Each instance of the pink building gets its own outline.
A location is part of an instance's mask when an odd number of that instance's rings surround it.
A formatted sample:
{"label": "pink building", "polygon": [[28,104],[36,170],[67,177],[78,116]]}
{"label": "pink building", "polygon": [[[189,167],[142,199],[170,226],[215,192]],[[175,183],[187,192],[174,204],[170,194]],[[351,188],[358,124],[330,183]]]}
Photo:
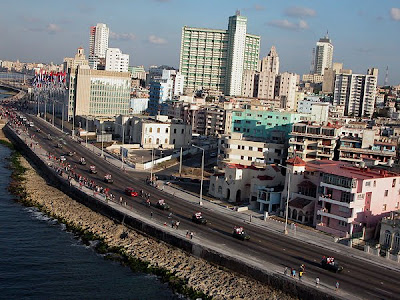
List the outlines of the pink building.
{"label": "pink building", "polygon": [[[314,224],[317,229],[340,237],[347,237],[353,234],[364,234],[364,238],[368,239],[374,236],[376,226],[382,218],[388,216],[390,212],[399,209],[400,195],[400,174],[395,173],[380,169],[359,168],[345,162],[325,160],[321,161],[315,160],[306,163],[298,157],[287,161],[291,179],[289,208],[293,218],[293,210],[301,204],[307,203],[308,207],[313,203],[314,207]],[[316,194],[303,195],[305,186],[313,192],[316,186]]]}

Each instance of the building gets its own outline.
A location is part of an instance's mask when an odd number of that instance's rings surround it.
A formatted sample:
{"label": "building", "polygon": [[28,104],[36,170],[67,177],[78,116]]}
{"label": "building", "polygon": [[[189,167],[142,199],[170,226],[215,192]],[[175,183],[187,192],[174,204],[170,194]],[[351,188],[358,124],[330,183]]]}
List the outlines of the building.
{"label": "building", "polygon": [[[120,124],[123,123],[125,140],[129,138],[130,143],[137,144],[146,149],[157,148],[170,149],[190,146],[192,138],[191,126],[187,124],[183,124],[182,120],[174,120],[176,119],[169,120],[167,116],[145,117],[140,117],[134,116],[126,118],[119,116],[115,121]],[[122,133],[121,126],[115,128],[121,136]]]}
{"label": "building", "polygon": [[378,74],[378,70],[374,68],[368,70],[367,75],[355,74],[344,74],[346,73],[337,74],[335,80],[334,97],[333,102],[334,106],[344,106],[345,110],[344,112],[345,116],[366,117],[371,117],[374,111]]}
{"label": "building", "polygon": [[281,100],[281,108],[294,111],[295,109],[295,103],[297,88],[297,83],[298,75],[294,73],[285,72],[280,74],[276,77],[275,90],[275,97]]}
{"label": "building", "polygon": [[83,65],[88,65],[88,61],[84,53],[84,49],[81,47],[80,47],[77,49],[77,53],[76,53],[74,58],[70,58],[66,57],[64,59],[64,65],[63,67],[65,72],[70,72],[70,69],[76,69],[78,66]]}
{"label": "building", "polygon": [[398,254],[400,250],[400,214],[399,210],[391,213],[389,217],[384,217],[381,221],[381,225],[379,243],[381,248],[389,251],[394,254]]}
{"label": "building", "polygon": [[129,73],[115,72],[89,69],[88,66],[82,65],[68,73],[67,80],[67,84],[68,88],[67,93],[68,119],[71,119],[75,116],[112,117],[121,114],[129,114],[130,106],[130,77]]}
{"label": "building", "polygon": [[340,126],[330,124],[326,125],[322,125],[302,122],[304,123],[297,123],[293,124],[292,130],[290,133],[288,157],[292,158],[297,156],[298,157],[305,161],[316,160],[334,160],[335,148],[337,147],[337,143],[342,130]]}
{"label": "building", "polygon": [[298,113],[283,111],[246,110],[232,110],[232,122],[233,132],[243,133],[243,137],[248,137],[263,138],[269,141],[279,143],[287,139],[292,129],[293,124],[304,120],[308,120],[309,116]]}
{"label": "building", "polygon": [[161,111],[161,104],[168,100],[172,100],[174,96],[180,96],[183,92],[183,85],[184,79],[183,75],[175,70],[167,70],[165,68],[162,72],[161,78],[154,78],[150,85],[149,100],[149,113],[152,115],[158,115]]}
{"label": "building", "polygon": [[130,101],[130,114],[142,114],[146,112],[148,110],[148,106],[149,98],[131,98]]}
{"label": "building", "polygon": [[106,51],[106,62],[105,69],[106,71],[123,72],[128,72],[129,62],[129,55],[127,54],[123,54],[121,50],[118,48],[108,48]]}
{"label": "building", "polygon": [[100,59],[105,59],[106,55],[106,50],[108,49],[109,35],[109,29],[106,24],[99,23],[95,26],[90,27],[89,53],[89,66],[93,69],[97,69],[97,65],[100,63]]}
{"label": "building", "polygon": [[145,70],[143,65],[141,66],[129,66],[127,71],[131,73],[131,78],[134,79],[138,79],[146,81],[146,78],[147,74]]}
{"label": "building", "polygon": [[284,209],[287,193],[287,185],[290,179],[288,218],[305,223],[313,223],[317,229],[338,237],[353,237],[358,236],[367,239],[373,237],[378,223],[392,211],[398,208],[400,197],[398,190],[400,175],[383,170],[356,167],[344,162],[327,160],[306,162],[296,157],[287,161],[288,173],[285,183],[285,188],[282,193],[282,205]]}
{"label": "building", "polygon": [[244,70],[257,70],[258,66],[260,43],[260,36],[252,35],[247,33],[247,17],[241,16],[238,11],[236,15],[229,17],[228,30],[220,30],[201,28],[196,28],[184,26],[182,30],[180,61],[180,70],[185,79],[184,84],[186,91],[209,90],[222,92],[228,95],[241,95],[242,79]]}
{"label": "building", "polygon": [[351,70],[343,70],[343,64],[341,63],[333,63],[333,67],[331,68],[326,68],[324,72],[322,87],[322,93],[327,94],[333,94],[334,92],[334,87],[336,74],[343,73],[352,73]]}
{"label": "building", "polygon": [[320,39],[316,44],[313,70],[313,74],[325,75],[324,74],[324,72],[326,68],[332,68],[333,52],[334,47],[333,46],[330,39],[329,38],[327,34],[325,37],[321,38]]}
{"label": "building", "polygon": [[[313,83],[316,84],[323,83],[325,74],[324,72],[324,75],[318,74],[303,74],[302,79],[303,82]],[[326,70],[325,71],[326,73]]]}
{"label": "building", "polygon": [[219,142],[219,150],[223,159],[221,163],[228,164],[238,164],[248,166],[264,167],[269,164],[275,163],[276,164],[281,164],[286,160],[287,154],[287,147],[284,141],[281,143],[277,143],[269,142],[261,138],[244,137],[242,133],[233,133],[229,135],[222,136]]}

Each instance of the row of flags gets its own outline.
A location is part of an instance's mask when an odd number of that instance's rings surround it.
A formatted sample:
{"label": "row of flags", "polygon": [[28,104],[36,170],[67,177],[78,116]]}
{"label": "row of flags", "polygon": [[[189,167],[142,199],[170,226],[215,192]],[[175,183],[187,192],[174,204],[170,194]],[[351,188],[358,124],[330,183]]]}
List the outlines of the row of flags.
{"label": "row of flags", "polygon": [[58,87],[62,88],[63,86],[65,89],[66,79],[66,72],[50,72],[43,70],[38,71],[40,72],[35,72],[35,75],[32,82],[32,85],[37,88],[53,88]]}

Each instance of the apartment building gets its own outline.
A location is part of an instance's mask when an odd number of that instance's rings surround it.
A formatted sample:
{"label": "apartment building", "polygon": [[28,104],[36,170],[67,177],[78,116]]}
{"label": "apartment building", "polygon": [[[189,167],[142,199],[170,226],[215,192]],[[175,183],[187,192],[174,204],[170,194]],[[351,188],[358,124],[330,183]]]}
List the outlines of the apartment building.
{"label": "apartment building", "polygon": [[287,192],[287,186],[290,175],[289,219],[310,223],[312,219],[316,229],[320,230],[338,237],[362,236],[366,239],[373,237],[377,225],[383,217],[388,216],[391,211],[398,209],[400,198],[399,190],[400,174],[390,172],[376,168],[372,169],[356,167],[342,161],[318,160],[306,162],[298,157],[287,160],[289,175],[286,176],[285,188],[282,193],[282,207],[285,207]]}
{"label": "apartment building", "polygon": [[89,51],[89,67],[96,70],[99,63],[101,59],[105,59],[106,55],[106,50],[108,49],[109,37],[109,29],[106,24],[99,23],[95,26],[90,27]]}
{"label": "apartment building", "polygon": [[228,30],[220,30],[201,28],[197,28],[184,26],[182,30],[180,61],[180,69],[185,79],[184,84],[186,91],[207,90],[219,91],[227,95],[241,95],[243,70],[257,70],[259,57],[260,43],[260,36],[253,35],[247,33],[247,18],[241,15],[238,11],[236,15],[229,17]]}
{"label": "apartment building", "polygon": [[129,62],[129,55],[127,54],[123,54],[121,50],[118,48],[108,48],[106,51],[106,61],[105,70],[107,71],[124,72],[128,72]]}
{"label": "apartment building", "polygon": [[84,49],[81,47],[80,46],[77,50],[77,52],[74,57],[75,58],[71,58],[65,57],[64,59],[63,68],[65,72],[69,72],[72,70],[70,69],[75,69],[80,65],[87,65],[89,64],[84,53]]}
{"label": "apartment building", "polygon": [[303,122],[294,124],[290,133],[288,156],[292,158],[297,156],[306,161],[318,159],[319,160],[330,160],[334,159],[335,149],[337,146],[338,140],[341,133],[341,126],[333,125],[329,123],[326,125],[312,124],[311,122],[307,123]]}

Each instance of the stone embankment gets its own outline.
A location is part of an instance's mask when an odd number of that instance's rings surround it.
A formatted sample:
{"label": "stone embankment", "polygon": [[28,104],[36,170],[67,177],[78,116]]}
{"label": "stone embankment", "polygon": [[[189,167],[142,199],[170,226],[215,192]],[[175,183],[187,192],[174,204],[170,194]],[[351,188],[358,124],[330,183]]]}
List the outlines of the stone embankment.
{"label": "stone embankment", "polygon": [[[83,232],[88,232],[103,241],[107,248],[120,249],[122,254],[145,263],[150,268],[166,270],[184,283],[188,287],[195,291],[201,292],[214,299],[296,299],[267,285],[219,267],[211,264],[202,259],[193,256],[179,249],[141,234],[113,221],[77,202],[56,188],[48,184],[25,159],[21,158],[21,165],[27,169],[22,184],[26,192],[28,203],[40,207],[42,211],[68,223],[72,228],[78,228]],[[193,293],[186,293],[193,298]]]}

